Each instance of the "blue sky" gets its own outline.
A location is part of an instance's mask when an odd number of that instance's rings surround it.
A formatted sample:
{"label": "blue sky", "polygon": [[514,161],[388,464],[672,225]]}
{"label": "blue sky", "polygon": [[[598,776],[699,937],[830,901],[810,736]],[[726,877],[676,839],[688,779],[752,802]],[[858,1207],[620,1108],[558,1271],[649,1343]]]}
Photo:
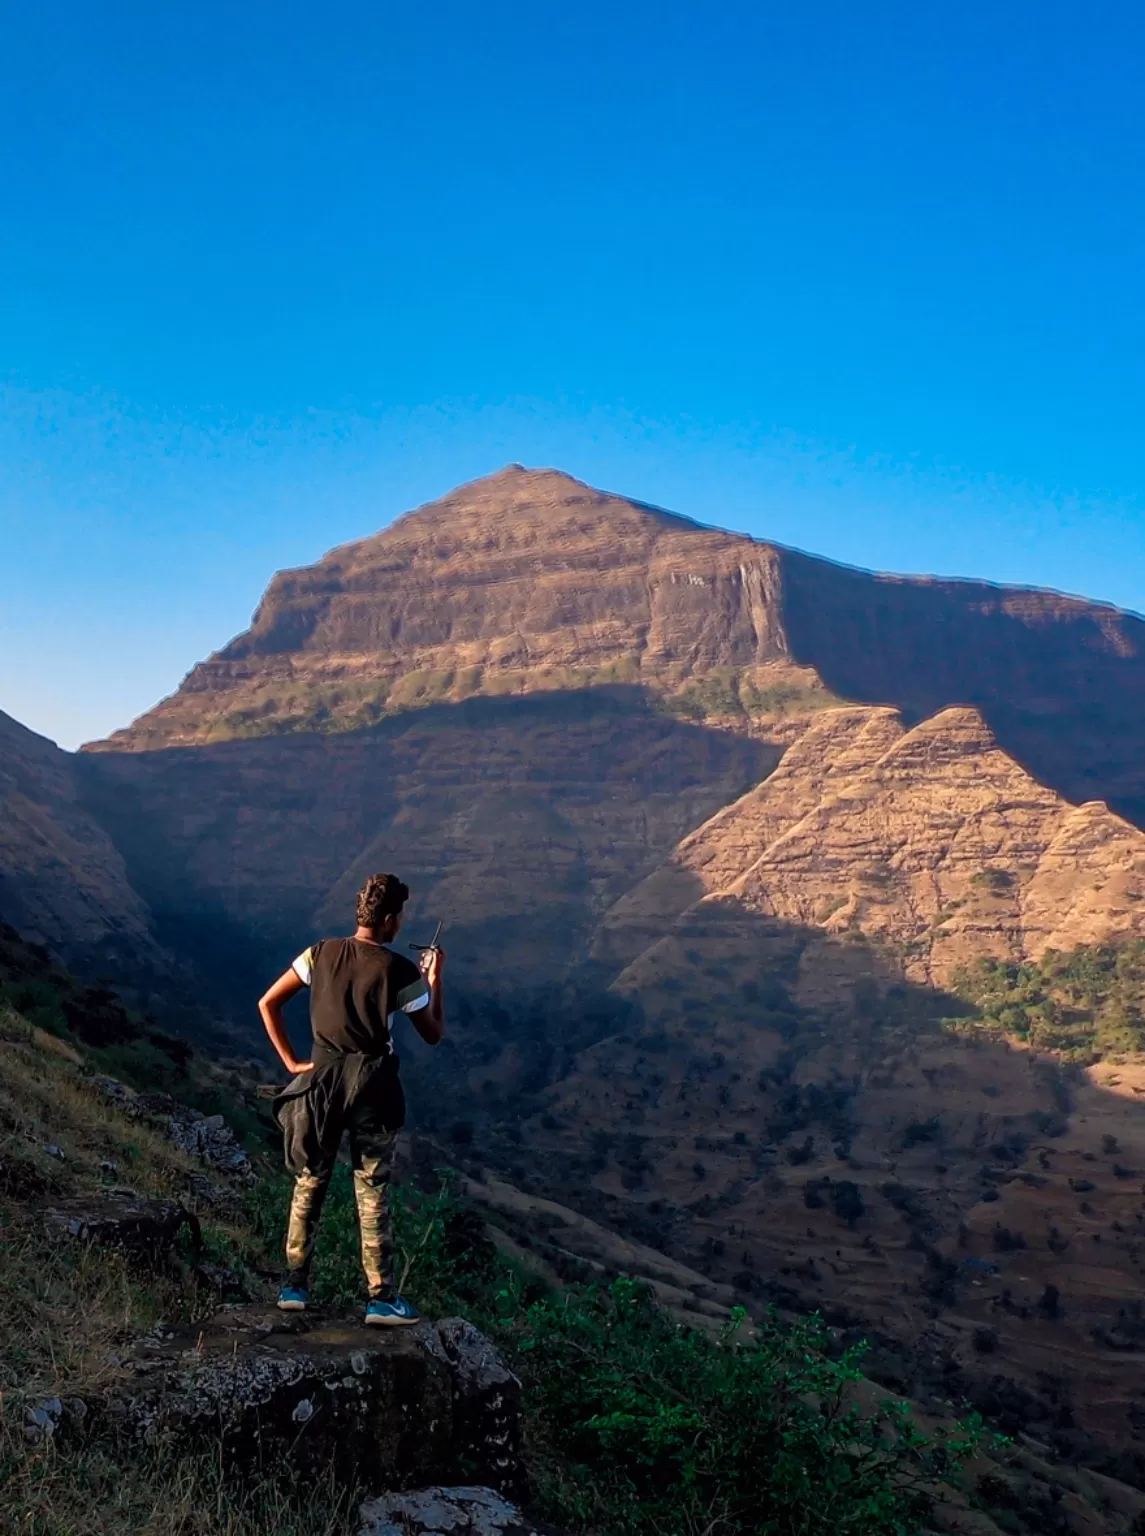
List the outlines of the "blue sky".
{"label": "blue sky", "polygon": [[381,526],[399,511],[510,461],[557,465],[608,488],[857,564],[1050,585],[1145,609],[1145,210],[1143,206],[1145,10],[1122,3],[706,3],[259,3],[0,3],[0,707],[68,746],[124,724],[245,624],[270,573]]}

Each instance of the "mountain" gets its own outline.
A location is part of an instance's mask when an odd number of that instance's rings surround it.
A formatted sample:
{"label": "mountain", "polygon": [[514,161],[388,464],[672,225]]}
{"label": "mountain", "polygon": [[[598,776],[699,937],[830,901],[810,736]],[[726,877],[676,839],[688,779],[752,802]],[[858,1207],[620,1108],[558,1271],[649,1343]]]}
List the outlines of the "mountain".
{"label": "mountain", "polygon": [[274,577],[248,631],[194,669],[175,694],[95,750],[136,751],[282,733],[358,729],[411,709],[468,698],[631,684],[687,717],[748,725],[842,700],[893,706],[913,722],[953,704],[980,708],[1005,750],[1072,801],[1102,798],[1133,819],[1145,819],[1145,621],[1111,607],[1047,592],[959,581],[878,576],[695,523],[591,488],[563,474],[512,467],[400,518],[381,533],[333,551],[313,566]]}
{"label": "mountain", "polygon": [[732,733],[715,731],[650,710],[641,696],[605,690],[484,699],[387,718],[372,730],[323,735],[311,733],[143,752],[83,754],[76,760],[87,803],[123,849],[133,883],[154,913],[163,942],[193,955],[229,988],[232,1004],[259,1028],[252,1004],[269,977],[321,931],[341,931],[352,918],[354,893],[367,873],[379,867],[399,870],[415,892],[406,925],[411,936],[445,918],[454,974],[476,985],[512,990],[514,975],[540,986],[584,957],[597,915],[670,854],[681,838],[770,771],[780,748]]}
{"label": "mountain", "polygon": [[416,892],[410,923],[445,918],[458,977],[477,986],[541,986],[579,966],[607,985],[701,901],[722,898],[827,931],[854,929],[897,949],[899,969],[911,980],[945,982],[954,964],[979,952],[1013,959],[1135,928],[1137,878],[1131,817],[1145,802],[1145,623],[1130,614],[1050,593],[870,575],[714,529],[588,487],[564,475],[511,468],[398,519],[390,528],[273,580],[248,631],[194,669],[174,696],[74,761],[82,802],[117,847],[160,941],[212,973],[216,1006],[246,1020],[265,969],[285,963],[300,940],[346,921],[356,883],[373,866],[400,868]]}
{"label": "mountain", "polygon": [[[0,852],[0,888],[38,931],[90,868],[105,869],[107,914],[134,921],[139,953],[178,957],[179,992],[250,1045],[261,1038],[253,999],[307,941],[349,924],[354,890],[370,869],[396,868],[411,884],[410,938],[445,920],[454,1028],[433,1061],[403,1042],[416,1121],[483,1188],[505,1179],[745,1296],[827,1314],[876,1337],[884,1380],[979,1405],[1074,1457],[1133,1456],[1145,1410],[1131,1365],[1145,1334],[1139,1315],[1145,1078],[1145,623],[1133,615],[1059,594],[857,572],[600,493],[560,474],[512,469],[459,490],[305,569],[275,576],[248,631],[196,668],[177,692],[125,730],[73,757],[0,735],[0,762],[28,762]],[[50,823],[53,853],[36,861],[26,852]]]}

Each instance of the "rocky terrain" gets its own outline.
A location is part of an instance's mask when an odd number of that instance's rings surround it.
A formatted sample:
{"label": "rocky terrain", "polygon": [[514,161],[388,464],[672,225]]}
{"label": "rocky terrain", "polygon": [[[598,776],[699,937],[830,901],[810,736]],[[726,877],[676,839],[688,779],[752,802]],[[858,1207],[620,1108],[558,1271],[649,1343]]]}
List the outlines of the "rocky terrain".
{"label": "rocky terrain", "polygon": [[[1136,1386],[1145,1184],[1145,993],[1133,968],[1145,928],[1145,621],[1082,599],[975,583],[876,576],[698,525],[550,474],[510,468],[271,583],[249,631],[195,669],[178,691],[130,727],[73,758],[0,721],[0,914],[78,963],[180,975],[178,1026],[257,1040],[252,999],[308,940],[347,924],[355,888],[373,868],[397,868],[415,889],[407,935],[445,920],[455,1025],[444,1049],[407,1062],[417,1122],[507,1230],[503,1238],[555,1276],[639,1270],[678,1313],[710,1322],[735,1299],[824,1314],[876,1339],[876,1378],[932,1404],[969,1400],[1045,1454],[1145,1486],[1145,1399]],[[1100,1029],[1086,1024],[1090,973],[1110,977]],[[1072,954],[1064,981],[1042,974]]]}
{"label": "rocky terrain", "polygon": [[[873,1536],[898,1536],[925,1517],[939,1529],[995,1536],[989,1509],[1034,1515],[1063,1503],[1071,1536],[1110,1530],[1128,1536],[1145,1495],[1094,1471],[1057,1472],[1034,1452],[995,1445],[948,1412],[920,1412],[863,1379],[842,1341],[815,1324],[744,1323],[700,1274],[503,1182],[467,1182],[465,1203],[435,1175],[423,1180],[408,1164],[393,1200],[398,1267],[428,1316],[409,1330],[364,1328],[350,1180],[337,1170],[324,1224],[309,1309],[285,1316],[271,1306],[289,1182],[267,1161],[269,1122],[251,1120],[240,1096],[227,1102],[251,1137],[242,1151],[226,1118],[107,1078],[106,1004],[6,929],[0,983],[0,1474],[6,1518],[22,1530],[82,1530],[103,1536],[268,1536],[290,1530],[298,1536],[560,1536],[539,1514],[585,1536],[695,1530],[699,1518],[735,1536],[757,1531],[762,1513],[816,1536],[856,1523]],[[547,1222],[594,1241],[597,1260],[592,1290],[567,1279],[530,1243]],[[178,1065],[179,1092],[201,1102],[224,1082],[217,1063],[192,1051]],[[435,1151],[418,1139],[412,1161],[424,1168]],[[137,1084],[148,1079],[146,1060],[127,1061]],[[213,1127],[209,1139],[181,1135],[187,1124]],[[651,1285],[658,1306],[619,1266]]]}
{"label": "rocky terrain", "polygon": [[[983,957],[1019,962],[1046,952],[1145,932],[1145,834],[1097,801],[1075,806],[1037,782],[1003,751],[977,710],[948,709],[908,730],[900,714],[891,710],[835,709],[818,715],[771,776],[682,840],[668,861],[623,896],[601,921],[596,952],[623,967],[616,986],[643,992],[680,978],[686,947],[722,923],[728,934],[740,924],[747,952],[736,962],[726,948],[721,958],[735,971],[751,960],[755,918],[772,918],[826,934],[862,933],[912,981],[944,986],[960,967]],[[800,1001],[823,1000],[822,959],[813,949],[794,992]]]}

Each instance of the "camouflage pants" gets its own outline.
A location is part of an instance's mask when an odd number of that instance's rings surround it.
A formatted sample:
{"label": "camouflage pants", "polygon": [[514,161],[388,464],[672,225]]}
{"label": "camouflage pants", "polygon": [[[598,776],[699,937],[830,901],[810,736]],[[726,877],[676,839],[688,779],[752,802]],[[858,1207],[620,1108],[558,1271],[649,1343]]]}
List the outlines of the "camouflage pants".
{"label": "camouflage pants", "polygon": [[[367,1117],[352,1115],[349,1130],[350,1152],[360,1232],[362,1265],[371,1297],[395,1284],[391,1223],[387,1196],[393,1168],[396,1134],[369,1126]],[[317,1168],[305,1170],[296,1177],[289,1218],[285,1256],[293,1284],[306,1286],[322,1210],[336,1159],[332,1157]]]}

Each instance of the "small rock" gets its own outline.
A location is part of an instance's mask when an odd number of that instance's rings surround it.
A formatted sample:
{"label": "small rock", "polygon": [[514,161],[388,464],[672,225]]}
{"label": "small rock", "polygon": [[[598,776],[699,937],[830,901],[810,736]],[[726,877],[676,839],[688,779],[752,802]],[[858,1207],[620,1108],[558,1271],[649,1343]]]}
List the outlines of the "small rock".
{"label": "small rock", "polygon": [[56,1144],[45,1144],[43,1148],[45,1154],[60,1161],[64,1161],[64,1154],[62,1149]]}
{"label": "small rock", "polygon": [[362,1504],[358,1536],[543,1536],[544,1530],[555,1536],[551,1529],[538,1527],[525,1517],[518,1507],[493,1490],[485,1487],[452,1486],[428,1488],[412,1492],[386,1494]]}
{"label": "small rock", "polygon": [[237,1301],[246,1301],[251,1299],[250,1292],[246,1279],[240,1270],[201,1259],[194,1264],[194,1275],[200,1285],[222,1297]]}
{"label": "small rock", "polygon": [[25,1423],[49,1433],[53,1433],[63,1412],[63,1403],[58,1397],[42,1400],[28,1408],[25,1418]]}
{"label": "small rock", "polygon": [[56,1440],[65,1426],[78,1427],[87,1416],[87,1405],[82,1399],[74,1398],[64,1401],[56,1396],[31,1403],[25,1411],[24,1426],[24,1436],[26,1444],[33,1446]]}

